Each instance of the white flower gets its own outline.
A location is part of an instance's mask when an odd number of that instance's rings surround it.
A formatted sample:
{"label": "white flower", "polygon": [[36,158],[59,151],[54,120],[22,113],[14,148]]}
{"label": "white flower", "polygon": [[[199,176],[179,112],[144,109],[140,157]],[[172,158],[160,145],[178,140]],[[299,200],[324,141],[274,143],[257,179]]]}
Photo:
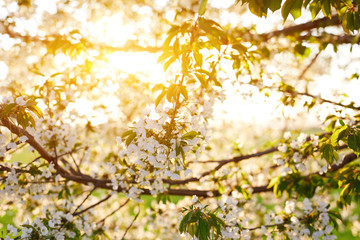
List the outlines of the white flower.
{"label": "white flower", "polygon": [[290,147],[294,149],[295,149],[299,148],[300,144],[297,140],[293,140],[290,144]]}
{"label": "white flower", "polygon": [[198,201],[198,197],[195,195],[193,195],[192,197],[192,201],[191,199],[192,203],[197,203]]}
{"label": "white flower", "polygon": [[297,139],[300,144],[301,142],[301,144],[305,142],[307,138],[307,135],[303,133],[301,133]]}
{"label": "white flower", "polygon": [[329,166],[325,165],[320,169],[319,174],[321,175],[327,172],[328,168],[328,167]]}
{"label": "white flower", "polygon": [[324,233],[324,232],[320,230],[321,231],[318,231],[314,232],[312,236],[314,240],[318,240]]}
{"label": "white flower", "polygon": [[317,203],[318,204],[317,209],[319,212],[327,212],[327,206],[329,205],[325,202],[318,200]]}
{"label": "white flower", "polygon": [[55,181],[56,183],[60,180],[61,176],[60,174],[57,174],[55,178]]}
{"label": "white flower", "polygon": [[28,126],[28,128],[27,126],[25,130],[29,133],[29,134],[34,135],[36,131],[35,130],[33,127]]}
{"label": "white flower", "polygon": [[291,220],[292,224],[297,225],[301,224],[300,223],[299,219],[297,217],[293,216],[292,216],[290,220]]}
{"label": "white flower", "polygon": [[286,144],[281,144],[278,146],[278,150],[285,153],[287,150],[288,149]]}
{"label": "white flower", "polygon": [[293,200],[288,200],[290,201],[286,201],[285,212],[286,214],[290,214],[293,213],[294,209],[295,211],[295,201]]}
{"label": "white flower", "polygon": [[23,143],[27,141],[28,140],[27,136],[24,135],[20,137],[19,140],[22,144]]}
{"label": "white flower", "polygon": [[40,230],[41,231],[41,235],[47,235],[48,233],[48,229],[44,226],[42,226]]}
{"label": "white flower", "polygon": [[271,221],[271,217],[272,219],[271,215],[267,214],[265,214],[265,223],[266,225],[270,225]]}
{"label": "white flower", "polygon": [[23,98],[22,96],[18,97],[17,97],[15,101],[16,101],[16,104],[20,105],[18,106],[23,106],[27,103],[26,102]]}
{"label": "white flower", "polygon": [[121,137],[116,137],[116,141],[118,146],[120,146],[122,144],[122,140]]}
{"label": "white flower", "polygon": [[46,169],[42,172],[41,176],[45,177],[46,178],[50,178],[51,177],[51,173],[49,169]]}
{"label": "white flower", "polygon": [[324,235],[323,240],[333,240],[337,239],[337,236],[333,235],[327,235],[329,236],[325,236]]}
{"label": "white flower", "polygon": [[9,96],[7,97],[3,97],[2,101],[4,102],[2,103],[9,104],[14,103],[13,98],[14,97]]}
{"label": "white flower", "polygon": [[190,174],[192,174],[192,170],[190,169],[186,169],[184,173],[185,177],[189,175]]}
{"label": "white flower", "polygon": [[291,132],[288,131],[284,133],[283,137],[286,141],[287,140],[291,137]]}
{"label": "white flower", "polygon": [[322,225],[326,225],[328,224],[330,219],[328,215],[328,213],[323,212],[321,213],[320,213],[319,217],[321,221]]}
{"label": "white flower", "polygon": [[309,236],[310,234],[310,230],[306,228],[301,230],[299,235],[302,236]]}
{"label": "white flower", "polygon": [[283,222],[283,221],[282,217],[278,216],[276,216],[274,220],[275,222],[275,224],[282,224]]}
{"label": "white flower", "polygon": [[10,142],[7,146],[8,149],[16,149],[17,148],[17,144],[14,142]]}
{"label": "white flower", "polygon": [[17,228],[16,228],[10,224],[8,224],[7,227],[7,229],[11,235],[16,236],[17,236],[18,232]]}
{"label": "white flower", "polygon": [[298,153],[300,152],[295,152],[293,156],[293,159],[295,163],[299,163],[300,162],[302,158],[302,154]]}
{"label": "white flower", "polygon": [[304,211],[307,215],[308,214],[313,210],[312,205],[312,203],[308,200],[310,199],[306,198],[303,200],[304,207]]}
{"label": "white flower", "polygon": [[6,144],[6,136],[4,134],[0,134],[0,146],[2,146]]}
{"label": "white flower", "polygon": [[331,225],[327,225],[324,231],[325,231],[326,234],[330,234],[332,232],[333,228],[333,226]]}
{"label": "white flower", "polygon": [[183,215],[181,214],[179,214],[178,220],[179,224],[183,218]]}
{"label": "white flower", "polygon": [[175,173],[169,178],[172,180],[180,180],[181,179],[179,175]]}
{"label": "white flower", "polygon": [[31,228],[23,227],[21,231],[22,233],[21,238],[23,239],[29,237],[29,235],[32,231],[34,229]]}
{"label": "white flower", "polygon": [[285,176],[292,173],[292,169],[288,167],[285,167],[282,171],[282,176]]}
{"label": "white flower", "polygon": [[302,163],[299,163],[295,165],[299,172],[302,172],[306,170],[306,166]]}
{"label": "white flower", "polygon": [[314,147],[318,145],[319,143],[319,136],[317,136],[313,134],[311,135],[310,136],[310,137],[313,142],[312,144]]}
{"label": "white flower", "polygon": [[284,165],[284,160],[280,158],[275,158],[273,161],[275,164],[279,166]]}
{"label": "white flower", "polygon": [[50,219],[48,223],[49,225],[49,227],[54,228],[55,226],[55,221],[51,219]]}
{"label": "white flower", "polygon": [[262,234],[266,234],[267,232],[267,230],[266,226],[261,226],[261,230]]}

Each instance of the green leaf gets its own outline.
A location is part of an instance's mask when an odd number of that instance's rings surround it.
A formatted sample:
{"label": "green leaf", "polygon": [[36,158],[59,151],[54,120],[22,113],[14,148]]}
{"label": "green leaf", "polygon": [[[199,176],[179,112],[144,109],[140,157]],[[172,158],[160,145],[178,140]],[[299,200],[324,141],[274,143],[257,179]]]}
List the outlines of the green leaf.
{"label": "green leaf", "polygon": [[198,135],[198,132],[194,131],[191,131],[187,133],[182,136],[182,139],[186,140],[187,139],[192,139]]}
{"label": "green leaf", "polygon": [[127,131],[122,134],[122,138],[124,138],[133,133],[133,130],[129,130]]}
{"label": "green leaf", "polygon": [[321,8],[324,15],[328,17],[331,17],[331,11],[330,0],[322,0],[321,4]]}
{"label": "green leaf", "polygon": [[30,69],[30,73],[31,72],[35,74],[39,75],[43,77],[45,77],[45,75],[41,73],[36,69]]}
{"label": "green leaf", "polygon": [[326,161],[327,159],[327,162],[331,164],[334,160],[338,158],[338,156],[336,152],[334,150],[333,146],[330,144],[324,144],[326,145],[322,146],[321,151],[321,157],[325,159]]}
{"label": "green leaf", "polygon": [[253,0],[249,1],[249,10],[254,14],[259,17],[266,16],[267,11],[267,7],[266,9],[264,2],[268,1],[270,0]]}
{"label": "green leaf", "polygon": [[354,29],[354,14],[352,12],[348,12],[347,15],[347,26],[346,24],[347,29],[349,29],[351,31],[355,30]]}
{"label": "green leaf", "polygon": [[191,212],[190,210],[183,218],[180,223],[179,228],[180,233],[182,233],[186,230],[186,226],[188,222],[191,218],[193,214],[192,210]]}
{"label": "green leaf", "polygon": [[180,86],[180,92],[183,96],[185,100],[188,100],[188,94],[187,90],[185,86]]}
{"label": "green leaf", "polygon": [[225,187],[223,185],[219,185],[218,188],[218,190],[220,194],[224,194],[225,192]]}
{"label": "green leaf", "polygon": [[303,6],[305,7],[303,8],[306,8],[310,2],[312,0],[304,0]]}
{"label": "green leaf", "polygon": [[173,55],[170,59],[165,62],[163,67],[165,72],[166,70],[167,72],[167,70],[172,63],[176,61],[177,58],[174,56]]}
{"label": "green leaf", "polygon": [[304,0],[286,0],[286,1],[283,6],[281,12],[284,20],[285,22],[289,14],[291,14],[294,18],[295,19],[301,16],[301,9],[303,1]]}
{"label": "green leaf", "polygon": [[39,118],[43,116],[43,114],[41,110],[38,106],[34,105],[30,105],[32,106],[28,106],[27,108],[37,115]]}
{"label": "green leaf", "polygon": [[273,12],[274,12],[279,9],[281,8],[281,6],[282,0],[265,0],[265,4],[267,4],[267,7]]}
{"label": "green leaf", "polygon": [[166,96],[168,101],[171,102],[172,97],[174,99],[176,99],[177,85],[175,84],[171,84],[168,89]]}
{"label": "green leaf", "polygon": [[177,145],[176,144],[175,153],[176,151],[176,155],[177,157],[180,153],[181,146]]}
{"label": "green leaf", "polygon": [[176,25],[174,26],[169,30],[167,34],[168,34],[168,35],[163,44],[163,46],[164,52],[168,51],[168,50],[170,46],[170,44],[173,38],[177,35],[180,30],[180,27]]}
{"label": "green leaf", "polygon": [[159,57],[157,61],[157,63],[163,62],[165,60],[172,56],[173,56],[173,52],[169,51],[164,51]]}
{"label": "green leaf", "polygon": [[127,145],[125,146],[129,146],[132,141],[133,141],[136,136],[136,134],[137,133],[133,132],[127,137],[125,144]]}
{"label": "green leaf", "polygon": [[360,152],[360,135],[357,131],[357,133],[352,134],[348,136],[347,143],[350,149],[352,149],[355,153],[359,154]]}
{"label": "green leaf", "polygon": [[159,90],[163,90],[165,88],[163,84],[159,83],[160,84],[156,84],[152,89],[152,92],[155,92]]}
{"label": "green leaf", "polygon": [[205,12],[207,3],[207,0],[201,0],[199,7],[198,13],[201,17]]}
{"label": "green leaf", "polygon": [[9,115],[9,114],[17,105],[16,103],[13,103],[6,105],[1,112],[0,118],[1,117],[5,117]]}
{"label": "green leaf", "polygon": [[199,51],[199,44],[196,42],[194,42],[192,46],[192,48],[194,56],[196,63],[199,67],[202,67],[203,61],[203,57],[201,53]]}
{"label": "green leaf", "polygon": [[162,91],[156,99],[155,102],[156,107],[157,107],[165,95],[166,95],[167,91],[165,90],[163,91]]}
{"label": "green leaf", "polygon": [[62,74],[64,73],[55,73],[51,75],[50,74],[50,78],[56,77],[57,76]]}
{"label": "green leaf", "polygon": [[320,2],[313,1],[312,3],[311,1],[309,8],[312,16],[312,20],[314,20],[321,9],[321,7]]}
{"label": "green leaf", "polygon": [[279,177],[276,177],[272,179],[267,187],[268,189],[274,186],[280,182],[281,176],[277,176]]}
{"label": "green leaf", "polygon": [[212,79],[212,80],[216,86],[221,87],[222,87],[222,85],[215,77],[213,78]]}
{"label": "green leaf", "polygon": [[205,240],[209,239],[209,227],[206,223],[202,218],[199,218],[199,236],[198,234],[199,240]]}
{"label": "green leaf", "polygon": [[180,46],[179,38],[177,36],[176,38],[173,45],[173,50],[175,54],[174,55],[176,58],[179,54]]}
{"label": "green leaf", "polygon": [[206,88],[207,86],[207,82],[205,78],[202,74],[196,73],[195,74],[196,78],[197,78],[202,86]]}
{"label": "green leaf", "polygon": [[213,45],[212,41],[216,41],[215,40],[211,40],[211,36],[215,37],[215,38],[218,43],[216,44],[215,45],[221,45],[220,39],[222,42],[226,42],[227,40],[227,36],[219,24],[212,20],[207,19],[203,18],[199,18],[199,28],[205,31],[207,34],[210,41]]}
{"label": "green leaf", "polygon": [[331,137],[331,143],[333,147],[335,147],[337,146],[339,141],[343,139],[343,138],[347,136],[349,129],[350,128],[346,125],[343,126],[339,128],[334,131]]}

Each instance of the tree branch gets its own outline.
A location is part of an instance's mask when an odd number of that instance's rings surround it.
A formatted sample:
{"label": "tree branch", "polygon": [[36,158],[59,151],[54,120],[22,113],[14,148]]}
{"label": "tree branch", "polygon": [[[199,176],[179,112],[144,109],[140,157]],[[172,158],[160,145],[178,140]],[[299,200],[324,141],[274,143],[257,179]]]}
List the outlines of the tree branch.
{"label": "tree branch", "polygon": [[328,17],[321,18],[314,21],[310,21],[302,24],[287,27],[281,30],[277,30],[272,32],[261,34],[259,36],[266,40],[268,40],[271,38],[279,36],[287,36],[295,33],[299,33],[304,31],[308,31],[314,29],[323,28],[329,26],[333,26],[340,25],[341,23],[339,19],[338,15],[333,15],[330,20]]}

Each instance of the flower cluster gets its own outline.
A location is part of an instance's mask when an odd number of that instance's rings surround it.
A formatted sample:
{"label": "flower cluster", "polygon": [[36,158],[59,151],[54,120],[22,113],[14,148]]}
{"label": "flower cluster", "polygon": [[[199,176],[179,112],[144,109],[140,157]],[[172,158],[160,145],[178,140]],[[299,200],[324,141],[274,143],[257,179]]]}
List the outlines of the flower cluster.
{"label": "flower cluster", "polygon": [[[264,213],[264,217],[261,221],[263,225],[255,227],[251,227],[252,218],[257,216],[249,206],[242,200],[234,196],[226,197],[223,196],[219,202],[219,212],[217,215],[225,224],[221,231],[222,239],[240,239],[247,240],[262,236],[269,240],[272,240],[276,236],[286,237],[292,240],[299,240],[305,237],[315,239],[321,239],[332,240],[337,238],[332,233],[333,227],[330,223],[330,217],[327,203],[316,199],[314,204],[306,197],[301,203],[294,200],[287,201],[284,209],[276,214],[272,213]],[[205,214],[209,211],[198,200],[196,196],[193,196],[194,209],[200,209]],[[183,221],[183,216],[178,220]]]}

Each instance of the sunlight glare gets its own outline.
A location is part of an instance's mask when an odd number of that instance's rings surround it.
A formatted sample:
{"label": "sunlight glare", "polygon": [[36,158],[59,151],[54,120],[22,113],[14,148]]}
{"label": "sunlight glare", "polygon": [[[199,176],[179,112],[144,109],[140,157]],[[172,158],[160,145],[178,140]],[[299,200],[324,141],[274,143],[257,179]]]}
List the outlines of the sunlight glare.
{"label": "sunlight glare", "polygon": [[113,52],[115,53],[108,54],[107,58],[111,67],[122,71],[128,73],[132,74],[141,73],[146,73],[146,78],[142,79],[145,82],[149,82],[154,84],[161,83],[165,82],[165,74],[161,65],[157,63],[157,55],[149,53],[141,52]]}

